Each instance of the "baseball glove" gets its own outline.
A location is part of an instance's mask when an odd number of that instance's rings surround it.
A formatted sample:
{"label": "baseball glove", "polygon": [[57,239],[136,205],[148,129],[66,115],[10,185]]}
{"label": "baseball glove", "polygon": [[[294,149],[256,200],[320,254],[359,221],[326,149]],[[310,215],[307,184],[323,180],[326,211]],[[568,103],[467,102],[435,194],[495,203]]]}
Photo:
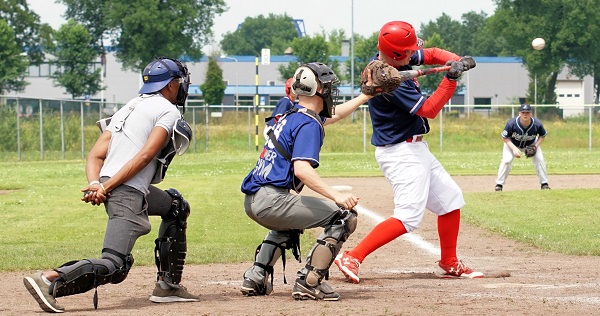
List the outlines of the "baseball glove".
{"label": "baseball glove", "polygon": [[361,74],[361,92],[365,94],[374,96],[382,94],[390,93],[399,87],[402,80],[397,69],[380,60],[372,60],[365,68]]}
{"label": "baseball glove", "polygon": [[536,154],[537,150],[537,147],[533,145],[531,145],[526,147],[524,152],[526,157],[528,158],[532,157]]}

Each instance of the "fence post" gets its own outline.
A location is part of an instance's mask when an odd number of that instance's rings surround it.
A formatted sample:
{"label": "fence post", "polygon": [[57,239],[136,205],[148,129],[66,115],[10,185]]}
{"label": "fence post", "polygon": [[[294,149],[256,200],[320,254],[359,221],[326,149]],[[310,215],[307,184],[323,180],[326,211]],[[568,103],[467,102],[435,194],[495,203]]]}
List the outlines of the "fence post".
{"label": "fence post", "polygon": [[16,112],[17,133],[17,153],[18,157],[17,157],[20,162],[21,158],[21,143],[20,126],[20,122],[19,103],[19,97],[17,97],[16,100],[16,109],[15,114]]}
{"label": "fence post", "polygon": [[80,101],[80,118],[81,138],[81,151],[82,159],[86,158],[85,157],[85,142],[84,123],[84,112],[83,101]]}
{"label": "fence post", "polygon": [[205,104],[205,126],[206,124],[205,131],[205,152],[208,152],[209,144],[209,105],[207,104]]}
{"label": "fence post", "polygon": [[42,103],[42,99],[39,99],[38,106],[39,104],[39,119],[40,131],[39,129],[40,137],[40,159],[43,160],[44,158],[44,153],[43,134],[43,114]]}
{"label": "fence post", "polygon": [[64,125],[63,106],[63,102],[61,99],[60,104],[60,118],[61,138],[61,150],[62,158],[64,161],[65,157],[65,130]]}

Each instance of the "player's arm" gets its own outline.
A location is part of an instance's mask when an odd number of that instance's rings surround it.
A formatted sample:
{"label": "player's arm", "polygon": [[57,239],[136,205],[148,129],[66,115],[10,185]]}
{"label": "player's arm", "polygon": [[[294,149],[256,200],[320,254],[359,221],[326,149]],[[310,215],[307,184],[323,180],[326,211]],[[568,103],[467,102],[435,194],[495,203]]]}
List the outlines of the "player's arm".
{"label": "player's arm", "polygon": [[106,192],[108,192],[130,179],[138,173],[151,162],[162,148],[168,136],[168,133],[166,129],[160,126],[156,126],[152,130],[146,142],[140,151],[129,161],[112,177],[107,181],[103,183]]}
{"label": "player's arm", "polygon": [[362,94],[361,94],[354,98],[346,102],[336,106],[334,111],[335,113],[331,118],[327,118],[324,125],[332,124],[348,116],[353,112],[361,105],[367,102],[373,96]]}
{"label": "player's arm", "polygon": [[106,200],[106,192],[104,192],[99,182],[99,174],[106,158],[111,137],[111,132],[107,130],[102,133],[86,157],[86,175],[89,185],[80,191],[87,192],[81,200],[87,203],[91,202],[96,205],[99,205]]}
{"label": "player's arm", "polygon": [[515,146],[509,138],[502,137],[503,140],[511,150],[512,151],[514,156],[518,158],[520,158],[521,151],[520,150],[520,149]]}
{"label": "player's arm", "polygon": [[437,115],[447,103],[455,92],[457,85],[457,81],[453,80],[449,80],[446,76],[442,80],[442,81],[438,87],[434,92],[423,104],[419,109],[416,114],[420,116],[432,119],[436,117]]}
{"label": "player's arm", "polygon": [[424,55],[423,60],[424,60],[423,64],[428,65],[445,65],[448,61],[453,60],[458,61],[460,58],[460,56],[448,51],[438,48],[427,48],[422,50]]}
{"label": "player's arm", "polygon": [[293,162],[294,168],[294,174],[309,188],[317,193],[334,201],[337,205],[342,206],[347,209],[350,209],[357,205],[359,199],[351,194],[343,193],[339,192],[324,182],[313,168],[310,162],[305,160],[296,160]]}

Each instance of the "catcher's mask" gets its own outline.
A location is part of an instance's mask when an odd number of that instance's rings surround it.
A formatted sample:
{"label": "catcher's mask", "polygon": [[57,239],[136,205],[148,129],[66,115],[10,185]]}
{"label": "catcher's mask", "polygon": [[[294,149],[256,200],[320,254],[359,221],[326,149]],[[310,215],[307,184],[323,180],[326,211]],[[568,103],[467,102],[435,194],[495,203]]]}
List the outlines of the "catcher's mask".
{"label": "catcher's mask", "polygon": [[[334,103],[336,103],[339,92],[337,86],[339,80],[335,73],[327,66],[324,63],[313,62],[300,66],[296,71],[293,78],[292,89],[296,95],[312,96],[317,95],[323,99],[323,109],[319,114],[320,116],[327,117],[331,117],[334,113]],[[322,93],[318,92],[319,87],[322,87]]]}
{"label": "catcher's mask", "polygon": [[190,75],[187,67],[185,64],[178,60],[165,57],[159,57],[146,66],[142,74],[144,84],[139,91],[139,94],[148,94],[157,92],[164,88],[172,79],[179,79],[180,84],[175,105],[183,107],[183,112],[185,112],[185,102],[187,98],[190,81]]}
{"label": "catcher's mask", "polygon": [[406,51],[411,50],[419,50],[423,45],[423,41],[416,36],[416,32],[414,28],[411,24],[401,21],[392,21],[383,25],[383,26],[380,30],[378,37],[378,51],[395,60],[401,60],[407,57]]}

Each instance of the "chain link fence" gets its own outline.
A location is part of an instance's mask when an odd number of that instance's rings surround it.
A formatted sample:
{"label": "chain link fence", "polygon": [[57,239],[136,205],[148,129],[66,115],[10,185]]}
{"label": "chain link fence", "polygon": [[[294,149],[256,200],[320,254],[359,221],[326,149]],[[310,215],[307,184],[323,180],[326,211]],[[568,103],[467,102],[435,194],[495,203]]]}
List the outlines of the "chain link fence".
{"label": "chain link fence", "polygon": [[[84,159],[99,135],[99,130],[95,123],[99,119],[111,116],[125,104],[80,100],[55,100],[0,96],[0,156],[7,160],[41,160]],[[188,100],[183,116],[193,128],[194,136],[188,152],[194,153],[211,152],[232,153],[242,151],[255,151],[262,147],[264,140],[262,133],[266,118],[272,113],[273,106],[202,105],[200,101]],[[487,144],[475,143],[471,139],[480,139],[482,135],[490,139],[489,146],[495,146],[500,143],[500,134],[508,118],[518,115],[517,105],[474,106],[448,105],[436,119],[430,120],[431,130],[427,137],[431,148],[439,151],[450,150],[466,151],[475,150]],[[594,129],[599,117],[599,107],[594,105],[561,107],[554,106],[534,106],[534,117],[541,119],[554,142],[545,141],[544,146],[591,150],[600,146],[598,128]],[[349,117],[327,128],[324,150],[331,152],[364,152],[374,150],[370,144],[371,128],[368,107],[364,104]]]}

